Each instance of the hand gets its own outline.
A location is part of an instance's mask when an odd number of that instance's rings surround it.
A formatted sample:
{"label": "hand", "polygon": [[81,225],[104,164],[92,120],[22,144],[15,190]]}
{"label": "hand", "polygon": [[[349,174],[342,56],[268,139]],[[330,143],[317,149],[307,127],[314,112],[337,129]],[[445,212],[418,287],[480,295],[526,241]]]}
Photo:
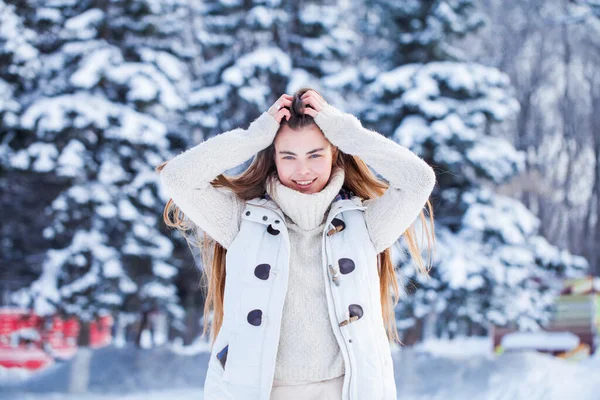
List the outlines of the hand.
{"label": "hand", "polygon": [[[309,90],[301,96],[302,104],[305,106],[301,109],[302,112],[311,116],[314,118],[321,110],[329,105],[318,93],[313,90]],[[309,105],[312,107],[305,107]]]}
{"label": "hand", "polygon": [[291,107],[293,96],[286,94],[282,94],[276,102],[269,108],[267,112],[274,117],[275,120],[280,124],[282,119],[284,116],[288,122],[291,115],[289,107]]}

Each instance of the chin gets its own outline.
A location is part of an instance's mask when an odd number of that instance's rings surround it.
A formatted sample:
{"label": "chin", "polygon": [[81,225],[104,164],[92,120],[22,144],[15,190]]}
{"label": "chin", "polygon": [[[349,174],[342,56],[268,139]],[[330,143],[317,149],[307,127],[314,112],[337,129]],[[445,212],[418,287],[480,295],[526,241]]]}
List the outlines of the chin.
{"label": "chin", "polygon": [[314,187],[316,188],[311,188],[305,191],[305,193],[317,193],[321,191],[324,187]]}

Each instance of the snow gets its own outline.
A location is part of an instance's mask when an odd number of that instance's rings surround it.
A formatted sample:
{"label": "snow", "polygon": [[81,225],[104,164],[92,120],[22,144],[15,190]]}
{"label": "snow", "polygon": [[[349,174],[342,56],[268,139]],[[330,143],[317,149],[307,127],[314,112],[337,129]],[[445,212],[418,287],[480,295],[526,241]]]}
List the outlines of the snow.
{"label": "snow", "polygon": [[126,294],[134,293],[138,288],[134,281],[132,281],[127,275],[123,276],[119,283],[118,287],[120,291]]}
{"label": "snow", "polygon": [[301,23],[309,26],[314,25],[321,25],[326,28],[333,28],[335,25],[339,17],[339,12],[336,7],[311,4],[307,4],[306,6],[301,8],[298,17]]}
{"label": "snow", "polygon": [[512,144],[503,138],[495,137],[482,137],[473,147],[467,150],[467,158],[476,165],[484,167],[488,176],[495,182],[503,182],[506,176],[511,176],[517,173],[525,170],[525,152],[516,152]]}
{"label": "snow", "polygon": [[329,47],[327,43],[320,39],[305,38],[302,42],[302,46],[304,50],[308,53],[309,57],[320,58],[327,56]]}
{"label": "snow", "polygon": [[84,167],[85,147],[81,141],[72,138],[64,148],[63,148],[61,153],[57,160],[57,164],[56,168],[59,175],[67,177],[75,177]]}
{"label": "snow", "polygon": [[163,284],[159,282],[149,282],[142,287],[140,291],[140,298],[165,298],[167,299],[176,296],[176,289],[174,285],[170,284]]}
{"label": "snow", "polygon": [[156,276],[161,278],[168,279],[174,277],[177,273],[177,268],[164,262],[160,261],[155,261],[153,265],[153,272]]}
{"label": "snow", "polygon": [[[565,360],[532,351],[508,352],[497,356],[493,354],[491,340],[486,337],[457,337],[453,339],[428,339],[412,347],[396,348],[392,351],[398,399],[425,400],[464,400],[560,400],[571,398],[575,392],[578,400],[596,400],[600,384],[596,377],[600,369],[600,355],[578,362]],[[198,400],[205,398],[202,389],[210,354],[207,342],[200,338],[188,346],[183,346],[180,341],[164,346],[152,347],[152,339],[147,332],[145,338],[147,349],[137,349],[130,345],[121,348],[109,347],[91,351],[89,384],[87,393],[68,393],[70,372],[75,363],[70,361],[53,365],[44,371],[30,375],[18,370],[0,369],[0,396],[5,393],[13,400],[68,400],[128,399],[133,400],[163,399]]]}
{"label": "snow", "polygon": [[80,204],[84,204],[88,202],[90,199],[90,194],[86,187],[79,186],[73,186],[67,190],[67,196],[75,201]]}
{"label": "snow", "polygon": [[220,84],[215,86],[203,87],[195,91],[191,92],[188,100],[191,106],[196,106],[200,107],[224,101],[226,97],[229,92],[229,85]]}
{"label": "snow", "polygon": [[162,72],[164,72],[169,79],[176,81],[181,80],[184,76],[184,72],[185,68],[184,63],[171,54],[163,51],[156,51],[152,49],[145,49],[140,49],[140,54],[143,60],[147,62],[154,62]]}
{"label": "snow", "polygon": [[9,61],[9,66],[8,70],[12,73],[18,72],[24,80],[33,78],[41,65],[39,58],[39,51],[33,46],[29,42],[35,38],[35,33],[29,29],[25,29],[15,12],[15,6],[11,5],[7,5],[3,2],[0,2],[0,43],[2,43],[2,55],[11,54],[13,59]]}
{"label": "snow", "polygon": [[[165,201],[153,167],[173,155],[177,148],[230,126],[245,125],[248,109],[266,109],[273,82],[288,82],[288,94],[302,85],[314,86],[329,96],[369,108],[374,116],[380,109],[384,118],[371,120],[383,128],[389,118],[385,133],[420,155],[427,154],[444,178],[436,230],[438,243],[432,280],[415,275],[413,262],[404,258],[402,269],[420,288],[399,305],[399,329],[415,325],[414,317],[439,312],[438,329],[455,332],[463,320],[475,324],[515,322],[521,327],[537,327],[535,319],[548,316],[542,311],[553,302],[552,292],[540,292],[531,278],[548,278],[556,269],[572,275],[571,265],[586,268],[585,260],[553,246],[537,234],[539,222],[521,203],[495,194],[483,186],[506,182],[522,170],[524,157],[503,139],[490,136],[489,122],[504,120],[518,110],[506,73],[474,63],[438,62],[404,65],[387,72],[378,69],[397,64],[385,47],[370,65],[339,68],[340,63],[353,59],[353,30],[335,27],[340,19],[339,9],[314,5],[303,7],[300,16],[302,36],[290,39],[304,46],[294,60],[269,41],[272,25],[286,14],[276,1],[262,1],[248,13],[241,12],[243,1],[229,0],[202,6],[202,16],[184,0],[148,1],[142,14],[133,16],[116,3],[106,8],[108,14],[72,0],[53,0],[17,9],[0,0],[0,43],[10,63],[6,71],[17,79],[0,78],[0,112],[5,127],[13,128],[26,140],[4,140],[21,148],[0,147],[0,154],[8,167],[32,174],[52,174],[68,183],[43,214],[49,222],[43,232],[44,238],[73,241],[46,253],[41,276],[28,292],[16,293],[20,305],[31,301],[41,315],[55,312],[56,303],[69,303],[64,297],[89,288],[85,294],[63,308],[87,319],[91,313],[108,308],[125,309],[128,293],[139,303],[139,295],[169,312],[173,329],[183,329],[184,312],[172,282],[179,272],[173,257],[174,241],[156,225]],[[497,370],[503,365],[518,372],[522,365],[551,364],[538,355],[505,355],[494,364],[482,354],[483,343],[455,340],[451,343],[429,341],[418,351],[403,350],[395,360],[400,366],[397,377],[403,398],[502,397],[503,380],[518,381],[506,393],[531,392],[531,399],[542,396],[523,384],[537,384],[539,376],[522,370],[520,375]],[[426,18],[420,19],[421,3],[413,0],[388,6],[402,17],[408,15],[411,32],[390,32],[389,38],[449,53],[456,51],[444,42],[445,30],[466,31],[479,20],[453,2],[440,2]],[[112,378],[132,377],[131,392],[120,386],[118,397],[197,397],[201,385],[200,368],[177,358],[173,365],[162,363],[153,376],[131,376],[157,359],[137,354],[126,370],[117,368]],[[155,378],[169,366],[175,375],[179,364],[190,369],[190,385],[176,386],[177,376],[166,374],[165,381]],[[129,271],[139,257],[149,260],[150,270],[141,277]],[[96,31],[104,21],[121,33],[108,42]],[[143,340],[145,349],[166,340],[164,331],[151,337],[145,330]],[[259,28],[261,37],[240,46],[236,35],[253,33],[252,28]],[[125,354],[114,352],[102,366],[113,366]],[[207,59],[193,51],[195,40],[204,48]],[[578,376],[563,364],[555,364],[556,370]],[[200,16],[204,27],[186,24]],[[306,65],[321,71],[313,77]],[[178,6],[184,14],[168,12]],[[488,370],[471,368],[484,363]],[[559,375],[547,370],[544,377]],[[137,313],[136,304],[126,311]],[[351,98],[355,88],[361,97]],[[541,389],[556,394],[551,386]],[[126,342],[122,334],[115,342]]]}
{"label": "snow", "polygon": [[[508,197],[499,195],[495,195],[491,200],[489,204],[477,203],[470,206],[463,218],[463,223],[465,228],[481,231],[487,230],[493,232],[497,232],[502,238],[504,243],[509,244],[523,244],[526,240],[526,236],[531,236],[537,229],[539,225],[539,219],[526,209],[523,204],[518,201]],[[498,212],[501,212],[504,218],[497,218]]]}
{"label": "snow", "polygon": [[77,71],[71,75],[70,80],[74,86],[84,89],[89,89],[96,85],[101,78],[102,71],[109,66],[110,61],[122,61],[121,57],[117,49],[113,47],[108,47],[92,51],[87,50],[89,52],[81,62]]}
{"label": "snow", "polygon": [[178,110],[185,107],[185,103],[178,93],[177,89],[169,79],[173,76],[182,77],[181,69],[184,68],[174,62],[173,58],[163,53],[151,57],[148,50],[145,51],[145,59],[157,60],[160,70],[154,64],[126,62],[117,48],[100,43],[81,48],[71,42],[64,52],[74,54],[81,52],[85,54],[85,59],[78,64],[78,70],[70,76],[71,84],[82,89],[89,89],[95,86],[103,78],[108,79],[117,84],[130,86],[126,97],[131,101],[144,101],[148,102],[158,97],[162,105],[167,109]]}
{"label": "snow", "polygon": [[149,102],[156,98],[158,94],[158,89],[155,85],[153,80],[148,77],[144,76],[135,76],[130,79],[129,83],[130,89],[127,96],[128,100],[132,102],[137,101]]}
{"label": "snow", "polygon": [[570,332],[512,332],[502,337],[501,344],[505,350],[514,348],[519,349],[534,349],[557,350],[568,351],[573,349],[579,345],[580,341],[578,336]]}
{"label": "snow", "polygon": [[99,9],[90,9],[74,17],[67,20],[64,24],[66,37],[70,39],[75,39],[84,40],[94,38],[98,33],[96,29],[93,25],[98,25],[101,23],[105,16],[103,11]]}
{"label": "snow", "polygon": [[113,258],[104,262],[102,266],[103,276],[106,278],[113,278],[121,276],[123,274],[123,270],[121,262],[117,258]]}
{"label": "snow", "polygon": [[251,26],[255,26],[260,27],[265,29],[269,28],[273,25],[277,18],[276,10],[272,9],[262,6],[254,6],[248,13],[246,17],[246,22]]}
{"label": "snow", "polygon": [[481,356],[486,357],[491,356],[493,349],[493,344],[490,338],[486,337],[458,337],[454,339],[447,339],[429,338],[414,346],[415,351],[419,353],[428,353],[435,356],[460,360],[465,360],[477,356]]}
{"label": "snow", "polygon": [[29,146],[27,150],[30,156],[36,160],[33,163],[33,169],[34,171],[43,173],[52,171],[55,167],[55,160],[58,154],[58,151],[54,145],[49,143],[34,143]]}
{"label": "snow", "polygon": [[[84,92],[75,92],[77,93],[63,95],[50,98],[40,98],[27,108],[21,117],[21,123],[24,128],[34,130],[41,137],[48,133],[61,131],[72,124],[70,114],[74,113],[81,118],[75,119],[75,126],[80,128],[93,127],[104,130],[107,138],[128,140],[131,144],[152,144],[164,148],[168,147],[166,137],[166,126],[161,122],[147,115],[137,112],[130,108],[121,104],[112,103],[105,98]],[[111,117],[120,119],[121,126],[115,126],[110,121]]]}
{"label": "snow", "polygon": [[141,203],[147,207],[151,208],[152,207],[156,204],[156,200],[153,196],[153,195],[148,188],[143,188],[139,194],[139,198],[138,199]]}
{"label": "snow", "polygon": [[399,68],[386,72],[380,74],[376,82],[370,87],[374,95],[382,96],[387,92],[405,91],[412,86],[412,76],[418,71],[421,66],[420,64],[407,64]]}
{"label": "snow", "polygon": [[64,298],[69,298],[75,293],[82,293],[86,291],[86,289],[94,287],[99,281],[98,270],[98,265],[93,265],[90,271],[74,281],[69,284],[64,285],[59,289],[60,295]]}
{"label": "snow", "polygon": [[292,66],[291,60],[288,55],[278,48],[272,47],[263,47],[244,55],[235,61],[234,65],[224,70],[223,75],[223,82],[237,87],[241,86],[254,76],[256,69],[263,69],[275,74],[286,76],[291,72]]}
{"label": "snow", "polygon": [[181,340],[177,340],[170,345],[171,350],[176,354],[190,356],[202,352],[206,352],[210,353],[210,347],[208,342],[201,337],[197,337],[195,341],[186,347]]}
{"label": "snow", "polygon": [[[136,85],[150,84],[155,87],[156,92],[160,93],[159,95],[161,103],[168,109],[179,110],[185,108],[185,101],[178,95],[177,90],[164,74],[153,65],[136,63],[130,63],[124,62],[105,70],[104,72],[108,78],[118,83],[122,84]],[[145,76],[147,77],[147,81],[140,81],[139,78]],[[133,78],[138,78],[137,84],[134,84]],[[136,92],[140,92],[142,89],[138,87]],[[134,97],[129,100],[135,100]]]}
{"label": "snow", "polygon": [[326,76],[322,79],[324,86],[334,89],[338,88],[342,88],[348,85],[351,85],[359,79],[359,70],[355,67],[346,67],[337,73]]}
{"label": "snow", "polygon": [[130,201],[126,199],[119,199],[118,204],[120,218],[124,220],[135,221],[138,216],[138,209],[132,205]]}
{"label": "snow", "polygon": [[117,307],[121,306],[123,302],[123,298],[119,295],[115,293],[100,293],[100,294],[96,296],[97,300],[103,304],[108,305],[113,305]]}

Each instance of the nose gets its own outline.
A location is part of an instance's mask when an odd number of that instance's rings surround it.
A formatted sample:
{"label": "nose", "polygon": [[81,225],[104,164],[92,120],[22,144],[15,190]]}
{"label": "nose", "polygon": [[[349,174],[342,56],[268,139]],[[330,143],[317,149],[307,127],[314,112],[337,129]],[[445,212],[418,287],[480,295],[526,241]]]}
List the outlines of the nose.
{"label": "nose", "polygon": [[311,177],[311,171],[309,166],[307,162],[300,162],[299,164],[296,172],[297,176],[302,177]]}

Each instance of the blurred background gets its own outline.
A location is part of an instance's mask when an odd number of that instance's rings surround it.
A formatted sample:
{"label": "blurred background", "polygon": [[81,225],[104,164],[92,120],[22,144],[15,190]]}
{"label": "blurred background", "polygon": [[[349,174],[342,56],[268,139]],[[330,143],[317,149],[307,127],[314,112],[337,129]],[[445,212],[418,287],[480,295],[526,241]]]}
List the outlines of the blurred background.
{"label": "blurred background", "polygon": [[432,196],[437,240],[430,279],[417,275],[402,238],[392,248],[400,282],[406,290],[396,309],[397,327],[404,346],[393,346],[399,399],[600,399],[598,340],[600,319],[600,3],[595,0],[522,0],[368,1],[212,0],[0,0],[0,398],[68,399],[201,399],[209,348],[206,337],[201,337],[203,298],[200,286],[201,257],[178,232],[166,228],[161,214],[168,199],[153,168],[186,149],[227,130],[247,126],[281,95],[308,86],[316,89],[333,105],[360,118],[363,125],[411,149],[435,168],[438,182]]}

